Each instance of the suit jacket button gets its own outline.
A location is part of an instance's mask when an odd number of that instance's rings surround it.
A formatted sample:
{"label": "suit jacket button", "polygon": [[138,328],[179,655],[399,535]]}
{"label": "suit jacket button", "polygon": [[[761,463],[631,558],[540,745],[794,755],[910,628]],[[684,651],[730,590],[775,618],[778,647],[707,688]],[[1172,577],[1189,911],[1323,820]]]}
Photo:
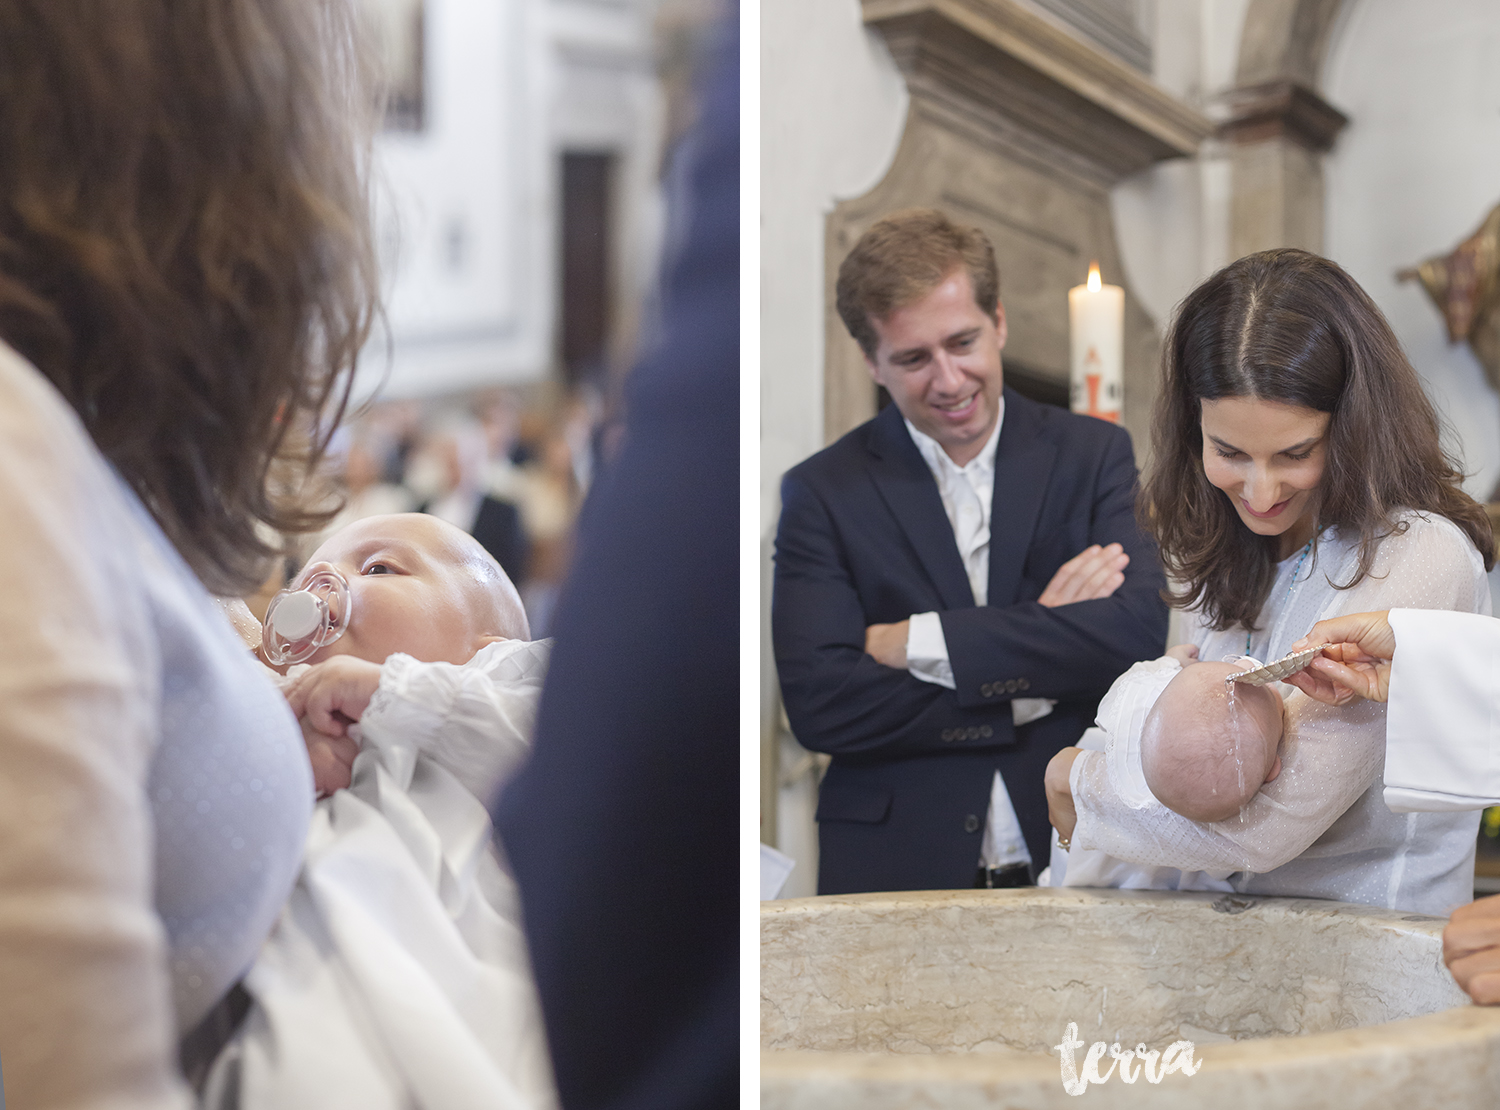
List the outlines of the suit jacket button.
{"label": "suit jacket button", "polygon": [[982,696],[987,698],[992,696],[993,692],[993,686],[989,683],[983,683],[980,688],[980,692]]}
{"label": "suit jacket button", "polygon": [[1018,690],[1018,685],[1015,679],[1005,680],[1004,687],[1006,693],[1014,694]]}
{"label": "suit jacket button", "polygon": [[941,740],[945,742],[953,741],[953,729],[943,729],[940,735]]}
{"label": "suit jacket button", "polygon": [[1020,691],[1025,691],[1029,689],[1030,685],[1029,680],[1023,677],[1017,680],[1017,686]]}
{"label": "suit jacket button", "polygon": [[993,734],[992,726],[984,725],[980,726],[979,733],[982,738],[990,738]]}
{"label": "suit jacket button", "polygon": [[967,729],[967,739],[973,740],[978,739],[980,735],[980,731],[978,727],[972,726]]}
{"label": "suit jacket button", "polygon": [[970,814],[965,817],[964,822],[964,830],[969,833],[973,833],[979,830],[979,820],[976,815]]}

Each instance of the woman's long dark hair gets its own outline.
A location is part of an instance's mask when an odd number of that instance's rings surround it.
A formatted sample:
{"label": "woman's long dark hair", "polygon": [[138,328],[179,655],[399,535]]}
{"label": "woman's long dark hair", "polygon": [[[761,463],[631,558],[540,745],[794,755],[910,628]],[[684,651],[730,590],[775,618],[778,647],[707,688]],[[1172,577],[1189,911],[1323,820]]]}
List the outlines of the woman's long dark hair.
{"label": "woman's long dark hair", "polygon": [[1164,351],[1164,375],[1153,424],[1154,461],[1138,502],[1142,524],[1156,536],[1168,575],[1184,584],[1181,593],[1166,595],[1172,605],[1199,608],[1211,628],[1254,627],[1274,577],[1278,537],[1256,535],[1243,524],[1225,493],[1209,483],[1204,473],[1201,401],[1237,397],[1277,401],[1332,414],[1326,440],[1326,464],[1315,502],[1318,527],[1333,526],[1345,537],[1359,536],[1358,568],[1350,581],[1333,585],[1348,589],[1368,575],[1380,540],[1397,530],[1400,510],[1421,510],[1447,517],[1469,537],[1489,570],[1494,564],[1494,539],[1486,511],[1460,489],[1462,475],[1441,447],[1439,419],[1382,313],[1355,281],[1336,264],[1303,250],[1279,249],[1246,256],[1210,277],[1186,298],[1175,317]]}
{"label": "woman's long dark hair", "polygon": [[350,370],[370,328],[378,284],[369,234],[360,122],[371,114],[352,15],[345,0],[0,0],[0,336],[32,362],[76,410],[99,449],[124,476],[207,587],[222,594],[243,594],[263,579],[271,547],[258,534],[261,521],[282,532],[305,531],[327,517],[278,499],[284,469],[310,471],[347,400]]}

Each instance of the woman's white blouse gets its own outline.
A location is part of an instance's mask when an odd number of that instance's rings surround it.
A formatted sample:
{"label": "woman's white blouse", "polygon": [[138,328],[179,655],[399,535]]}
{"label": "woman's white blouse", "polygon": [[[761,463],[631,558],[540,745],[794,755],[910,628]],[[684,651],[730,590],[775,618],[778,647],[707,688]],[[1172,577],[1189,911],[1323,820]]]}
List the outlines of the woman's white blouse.
{"label": "woman's white blouse", "polygon": [[[1111,780],[1103,753],[1085,753],[1075,761],[1071,779],[1079,818],[1073,842],[1135,863],[1232,875],[1234,888],[1249,893],[1325,898],[1441,915],[1470,900],[1478,812],[1395,814],[1383,803],[1381,778],[1385,756],[1386,705],[1363,701],[1341,708],[1328,707],[1283,684],[1286,716],[1282,772],[1235,818],[1215,823],[1192,822],[1155,803],[1132,809]],[[1264,660],[1279,658],[1318,621],[1341,614],[1403,607],[1490,614],[1490,595],[1481,557],[1463,533],[1445,518],[1407,512],[1399,519],[1406,529],[1382,540],[1370,574],[1353,589],[1335,589],[1352,578],[1358,557],[1357,543],[1326,532],[1316,554],[1298,568],[1296,556],[1282,562],[1247,650],[1245,628],[1210,631],[1190,612],[1185,637],[1197,645],[1204,661],[1249,654]]]}
{"label": "woman's white blouse", "polygon": [[100,455],[70,407],[33,367],[0,343],[0,564],[7,587],[0,596],[0,1047],[6,1091],[15,1105],[91,1106],[186,1105],[175,1071],[176,1044],[250,964],[293,883],[312,808],[313,787],[300,732],[284,701],[143,507]]}

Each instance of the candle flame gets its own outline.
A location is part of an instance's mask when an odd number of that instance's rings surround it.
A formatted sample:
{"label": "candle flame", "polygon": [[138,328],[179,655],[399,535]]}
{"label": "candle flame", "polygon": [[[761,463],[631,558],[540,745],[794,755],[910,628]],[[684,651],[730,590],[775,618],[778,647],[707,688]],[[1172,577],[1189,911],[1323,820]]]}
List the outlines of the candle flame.
{"label": "candle flame", "polygon": [[1087,280],[1087,289],[1091,292],[1098,292],[1101,288],[1101,279],[1099,267],[1097,262],[1091,262]]}

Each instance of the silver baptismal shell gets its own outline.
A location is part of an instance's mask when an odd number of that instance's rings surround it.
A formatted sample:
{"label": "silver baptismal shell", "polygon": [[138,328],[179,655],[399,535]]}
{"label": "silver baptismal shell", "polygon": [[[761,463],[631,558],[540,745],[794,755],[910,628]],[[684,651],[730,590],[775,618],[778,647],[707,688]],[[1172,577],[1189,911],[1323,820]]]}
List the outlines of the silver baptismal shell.
{"label": "silver baptismal shell", "polygon": [[1274,681],[1280,681],[1306,668],[1322,651],[1322,645],[1286,655],[1282,658],[1252,669],[1228,676],[1226,682],[1238,682],[1256,686],[1261,686]]}

